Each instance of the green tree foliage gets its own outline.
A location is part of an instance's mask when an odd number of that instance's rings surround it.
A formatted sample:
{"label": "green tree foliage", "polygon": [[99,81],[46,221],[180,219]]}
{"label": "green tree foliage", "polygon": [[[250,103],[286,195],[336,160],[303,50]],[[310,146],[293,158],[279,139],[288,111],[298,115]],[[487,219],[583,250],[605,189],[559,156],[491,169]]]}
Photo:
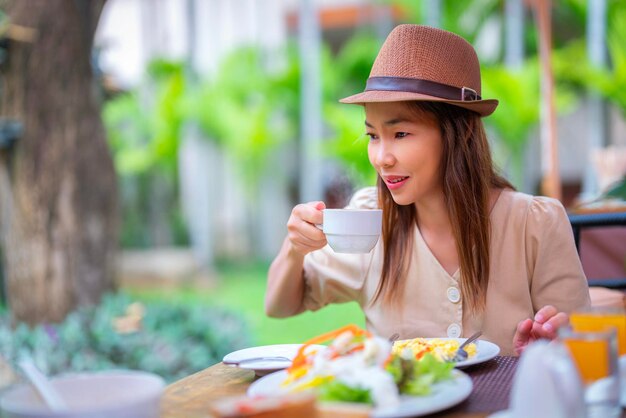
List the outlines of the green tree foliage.
{"label": "green tree foliage", "polygon": [[623,116],[626,117],[626,8],[626,4],[612,13],[609,20],[610,28],[607,41],[610,59],[610,69],[587,68],[583,69],[584,82],[589,86],[598,91],[621,110]]}
{"label": "green tree foliage", "polygon": [[[458,34],[466,39],[470,42],[474,42],[481,28],[487,20],[502,12],[503,6],[503,0],[441,0],[441,27]],[[379,0],[383,3],[401,7],[405,14],[407,23],[425,23],[425,8],[428,7],[428,3],[423,1],[407,0]]]}
{"label": "green tree foliage", "polygon": [[[485,124],[495,131],[498,146],[504,148],[505,155],[500,157],[511,162],[511,179],[514,185],[521,187],[524,173],[523,165],[524,153],[529,137],[530,131],[538,126],[540,107],[540,70],[538,60],[534,58],[525,61],[522,67],[518,69],[511,69],[499,64],[481,68],[483,83],[483,97],[496,98],[500,101],[497,110],[485,120]],[[576,97],[572,90],[566,85],[558,85],[556,89],[555,101],[557,112],[563,113],[571,110],[576,101]]]}
{"label": "green tree foliage", "polygon": [[[134,248],[155,245],[155,224],[167,232],[174,244],[187,243],[187,236],[177,199],[177,159],[180,132],[185,117],[182,105],[187,85],[185,68],[182,63],[163,60],[155,60],[149,64],[143,85],[129,92],[117,96],[103,105],[103,119],[119,177],[122,195],[122,225],[120,237],[122,245]],[[145,214],[156,213],[151,223]]]}
{"label": "green tree foliage", "polygon": [[539,84],[538,65],[528,62],[516,72],[501,65],[482,68],[483,88],[483,97],[499,99],[498,109],[484,121],[487,125],[493,128],[497,136],[497,144],[504,148],[505,155],[503,160],[508,160],[512,163],[511,178],[512,182],[518,187],[522,185],[524,150],[527,143],[529,132],[537,123],[539,119]]}
{"label": "green tree foliage", "polygon": [[223,60],[215,76],[202,81],[198,87],[189,91],[185,108],[189,120],[196,120],[208,138],[219,144],[234,160],[236,166],[241,172],[245,187],[251,193],[257,189],[258,180],[265,167],[268,154],[275,151],[279,145],[293,138],[296,134],[298,125],[292,111],[296,109],[299,94],[297,86],[299,72],[292,59],[287,59],[285,68],[279,71],[272,71],[267,57],[261,50],[253,48],[243,48],[234,51]]}
{"label": "green tree foliage", "polygon": [[118,172],[122,174],[143,174],[155,169],[172,171],[176,168],[179,132],[184,116],[181,111],[180,105],[185,89],[184,67],[182,63],[155,60],[148,66],[146,85],[117,97],[105,105],[103,115]]}
{"label": "green tree foliage", "polygon": [[460,2],[453,0],[443,0],[442,23],[442,28],[458,34],[463,37],[471,43],[475,42],[476,38],[487,21],[495,16],[504,17],[500,15],[503,11],[503,2],[500,0],[473,0]]}
{"label": "green tree foliage", "polygon": [[330,129],[330,135],[328,139],[327,156],[338,160],[344,167],[357,186],[374,185],[376,175],[368,160],[367,149],[368,140],[365,134],[363,107],[356,105],[347,105],[337,102],[340,98],[345,97],[363,90],[381,41],[370,34],[361,33],[349,40],[339,52],[332,62],[328,62],[323,67],[323,78],[331,74],[337,79],[334,92],[324,104],[324,120]]}
{"label": "green tree foliage", "polygon": [[584,39],[576,39],[572,41],[558,52],[555,57],[555,76],[580,90],[591,89],[596,92],[619,108],[626,118],[626,25],[626,2],[610,2],[608,17],[607,42],[609,61],[608,68],[599,68],[594,66],[588,61]]}

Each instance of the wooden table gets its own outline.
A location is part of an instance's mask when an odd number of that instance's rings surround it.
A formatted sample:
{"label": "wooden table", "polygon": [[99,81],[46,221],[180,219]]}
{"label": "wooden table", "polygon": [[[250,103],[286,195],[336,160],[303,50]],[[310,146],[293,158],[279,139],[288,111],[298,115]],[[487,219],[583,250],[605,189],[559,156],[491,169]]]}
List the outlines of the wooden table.
{"label": "wooden table", "polygon": [[[254,380],[254,375],[252,371],[240,369],[219,363],[206,369],[172,384],[167,387],[163,398],[161,418],[202,418],[211,417],[208,411],[211,402],[225,396],[245,394],[247,388]],[[447,418],[486,418],[490,413],[443,412],[438,414],[430,415],[430,417]]]}

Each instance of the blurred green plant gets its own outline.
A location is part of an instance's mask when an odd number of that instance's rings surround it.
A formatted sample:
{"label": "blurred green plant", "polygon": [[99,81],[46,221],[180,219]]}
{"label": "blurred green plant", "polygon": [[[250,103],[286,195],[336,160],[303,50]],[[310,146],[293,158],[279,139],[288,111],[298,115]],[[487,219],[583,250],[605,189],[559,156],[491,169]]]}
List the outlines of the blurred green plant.
{"label": "blurred green plant", "polygon": [[[468,0],[460,2],[457,0],[441,0],[440,23],[441,28],[454,32],[473,43],[485,23],[490,19],[501,15],[502,4],[502,0]],[[426,11],[426,7],[432,7],[430,3],[426,2],[411,0],[379,0],[379,2],[401,7],[406,17],[407,23],[425,23]]]}
{"label": "blurred green plant", "polygon": [[617,106],[626,119],[626,24],[626,4],[620,8],[616,9],[610,17],[609,31],[607,37],[607,42],[611,63],[611,67],[609,70],[587,67],[583,69],[583,75],[585,84],[598,91],[607,99]]}
{"label": "blurred green plant", "polygon": [[[288,48],[285,55],[270,56],[268,52],[255,47],[244,47],[233,51],[223,59],[213,76],[197,80],[182,63],[157,60],[150,63],[144,85],[135,90],[114,98],[105,105],[103,116],[108,132],[116,166],[121,178],[123,212],[122,247],[142,247],[155,245],[146,213],[151,213],[158,206],[164,206],[160,224],[166,223],[175,244],[187,244],[188,240],[177,191],[178,183],[178,150],[182,140],[182,132],[186,123],[197,123],[207,140],[214,142],[220,151],[228,156],[250,201],[258,200],[259,182],[268,165],[277,162],[269,156],[281,145],[296,138],[299,126],[299,68],[296,49]],[[160,202],[154,202],[154,195],[161,196]]]}
{"label": "blurred green plant", "polygon": [[[213,141],[231,160],[235,169],[239,171],[244,188],[253,202],[258,196],[258,183],[267,165],[274,162],[269,156],[283,144],[297,139],[300,127],[300,59],[297,48],[290,44],[283,50],[271,54],[258,48],[244,47],[235,50],[225,57],[213,75],[198,81],[191,81],[182,64],[157,61],[150,64],[147,83],[155,102],[153,107],[142,106],[141,89],[119,96],[106,105],[104,114],[118,170],[134,187],[127,187],[130,193],[138,193],[141,201],[147,199],[148,185],[157,172],[171,184],[176,184],[176,158],[183,124],[190,121],[196,122],[208,140]],[[337,105],[338,91],[347,94],[361,88],[380,41],[371,37],[362,37],[351,40],[336,62],[325,44],[321,51],[323,111],[325,121],[333,132],[320,151],[320,155],[335,156],[358,183],[371,183],[372,174],[361,139],[363,135],[361,109]],[[143,205],[135,205],[137,209],[125,211],[124,219],[129,221],[123,228],[123,244],[131,243],[133,236],[142,236],[138,226],[146,209]]]}
{"label": "blurred green plant", "polygon": [[174,171],[177,163],[176,156],[178,148],[178,136],[184,116],[180,110],[180,105],[185,89],[185,75],[183,63],[161,60],[155,60],[148,64],[146,85],[136,90],[121,95],[107,102],[104,107],[103,116],[118,172],[122,174],[144,174],[154,169]]}
{"label": "blurred green plant", "polygon": [[474,43],[481,30],[491,18],[502,18],[502,0],[472,0],[461,2],[453,0],[443,0],[442,21],[442,27],[463,37],[471,43]]}
{"label": "blurred green plant", "polygon": [[[618,109],[626,119],[626,25],[626,3],[619,0],[609,0],[607,6],[608,14],[606,42],[609,58],[607,68],[596,66],[589,61],[585,40],[581,39],[574,40],[555,54],[554,65],[555,77],[567,83],[573,88],[578,89],[580,94],[590,90],[595,92]],[[614,199],[626,200],[626,178],[623,178],[610,186],[598,196],[595,200]],[[581,2],[583,0],[568,0],[572,2]]]}
{"label": "blurred green plant", "polygon": [[328,139],[328,146],[326,152],[327,157],[337,160],[344,169],[355,186],[359,187],[375,185],[376,173],[369,162],[367,150],[368,138],[365,134],[364,123],[364,109],[360,106],[330,103],[325,103],[324,108],[325,120],[333,132]]}
{"label": "blurred green plant", "polygon": [[328,140],[328,146],[325,154],[329,158],[334,158],[345,168],[346,172],[356,186],[365,186],[375,184],[376,174],[369,161],[367,153],[367,146],[368,140],[365,135],[364,120],[364,112],[361,106],[340,104],[337,100],[363,90],[377,52],[380,46],[381,40],[368,33],[363,32],[354,36],[346,43],[333,60],[325,61],[322,70],[323,77],[327,78],[332,75],[334,82],[332,91],[328,93],[323,105],[324,119],[331,131]]}
{"label": "blurred green plant", "polygon": [[[288,59],[282,71],[269,72],[261,50],[253,48],[242,48],[234,51],[223,60],[214,77],[196,82],[182,63],[159,60],[150,63],[144,85],[128,93],[121,95],[106,103],[103,114],[117,169],[121,177],[123,221],[121,241],[123,247],[141,247],[155,245],[153,234],[145,214],[155,210],[155,206],[166,206],[162,209],[161,223],[166,223],[175,244],[184,244],[188,242],[185,225],[181,213],[177,190],[178,183],[177,158],[184,123],[196,121],[208,140],[214,141],[222,151],[230,157],[251,200],[256,197],[258,182],[268,161],[267,155],[280,144],[295,137],[297,130],[297,118],[299,71],[293,66],[294,59]],[[167,197],[154,202],[154,194]]]}
{"label": "blurred green plant", "polygon": [[298,130],[298,122],[297,113],[299,97],[299,70],[293,58],[293,51],[288,51],[283,69],[271,69],[266,55],[258,48],[246,47],[235,50],[222,61],[215,75],[201,82],[199,86],[189,90],[184,105],[185,113],[189,120],[195,120],[208,138],[220,146],[233,160],[235,168],[240,171],[245,189],[253,199],[258,191],[258,181],[271,160],[266,157],[280,145],[295,138]]}
{"label": "blurred green plant", "polygon": [[69,372],[104,370],[114,368],[142,370],[158,374],[169,382],[179,379],[216,363],[227,353],[250,345],[250,332],[246,323],[241,316],[223,308],[208,308],[197,305],[189,306],[182,304],[175,305],[164,302],[150,302],[143,305],[144,312],[139,327],[122,330],[116,328],[116,320],[127,316],[132,300],[124,294],[108,294],[97,307],[82,308],[70,314],[63,323],[42,325],[32,328],[25,324],[11,325],[9,315],[0,316],[0,354],[10,362],[15,362],[23,354],[30,355],[44,372],[51,375]]}
{"label": "blurred green plant", "polygon": [[[538,59],[534,57],[526,60],[520,68],[512,69],[502,65],[492,65],[481,69],[483,83],[483,97],[496,98],[500,101],[497,110],[485,120],[485,124],[493,129],[497,137],[497,144],[504,149],[495,153],[503,160],[505,167],[509,161],[511,165],[510,178],[513,184],[518,188],[522,186],[524,175],[524,154],[528,141],[530,131],[538,126],[540,114],[540,82],[539,77],[540,71]],[[566,113],[572,109],[577,100],[577,96],[571,88],[566,85],[559,83],[555,89],[555,105],[558,113]],[[559,52],[554,52],[553,57],[557,56]]]}
{"label": "blurred green plant", "polygon": [[119,95],[105,103],[103,107],[103,118],[117,171],[120,178],[122,221],[120,240],[123,247],[144,247],[152,245],[157,241],[158,230],[165,231],[167,244],[179,244],[189,242],[177,198],[177,158],[180,131],[184,118],[181,105],[186,85],[185,67],[182,63],[156,59],[147,66],[147,77],[142,86],[132,91]]}
{"label": "blurred green plant", "polygon": [[607,35],[607,44],[610,62],[608,68],[600,68],[591,64],[588,59],[583,39],[574,40],[556,54],[554,71],[556,77],[561,79],[582,90],[587,88],[595,91],[618,108],[626,118],[626,25],[626,2],[610,2]]}
{"label": "blurred green plant", "polygon": [[602,198],[610,198],[619,200],[626,201],[626,175],[620,180],[611,185],[603,194]]}
{"label": "blurred green plant", "polygon": [[495,153],[502,156],[505,167],[508,160],[511,164],[511,180],[516,187],[521,187],[524,174],[524,151],[526,147],[530,130],[536,126],[539,119],[539,84],[538,67],[535,61],[526,61],[524,65],[517,70],[512,70],[502,65],[481,68],[483,83],[483,97],[499,99],[497,111],[485,119],[485,124],[493,128],[498,138],[497,144],[505,149]]}

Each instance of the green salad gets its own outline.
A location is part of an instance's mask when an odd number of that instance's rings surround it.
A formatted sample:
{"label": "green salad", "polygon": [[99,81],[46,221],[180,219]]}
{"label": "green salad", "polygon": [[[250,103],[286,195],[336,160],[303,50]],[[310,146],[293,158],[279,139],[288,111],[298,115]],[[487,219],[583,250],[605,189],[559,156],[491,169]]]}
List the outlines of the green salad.
{"label": "green salad", "polygon": [[[317,337],[302,347],[287,372],[287,376],[280,386],[290,391],[296,392],[304,390],[316,389],[320,401],[351,402],[370,404],[376,407],[392,407],[400,403],[400,395],[425,396],[431,394],[434,383],[453,378],[454,363],[442,362],[429,352],[418,360],[404,352],[393,353],[391,342],[387,339],[372,335],[354,326],[350,326],[345,328]],[[335,338],[324,350],[309,349],[311,344],[317,344],[331,338]]]}
{"label": "green salad", "polygon": [[[435,356],[428,353],[419,360],[404,358],[400,355],[392,355],[391,359],[384,368],[392,377],[398,389],[398,393],[414,396],[425,396],[431,393],[433,384],[442,381],[451,379],[454,364],[437,360]],[[374,404],[374,400],[371,394],[371,389],[360,386],[353,386],[336,379],[327,379],[318,386],[318,400],[333,402],[350,402]]]}

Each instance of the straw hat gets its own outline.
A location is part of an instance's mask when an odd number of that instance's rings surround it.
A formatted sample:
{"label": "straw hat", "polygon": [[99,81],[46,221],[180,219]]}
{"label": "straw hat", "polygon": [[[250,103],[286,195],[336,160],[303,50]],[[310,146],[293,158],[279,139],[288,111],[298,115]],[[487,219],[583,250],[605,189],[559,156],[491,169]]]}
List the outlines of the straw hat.
{"label": "straw hat", "polygon": [[341,103],[362,104],[371,102],[418,101],[438,101],[473,110],[483,116],[489,116],[499,104],[496,99],[481,99],[481,88],[480,65],[475,51],[471,45],[461,37],[453,33],[439,29],[420,25],[403,24],[396,27],[389,35],[381,48],[374,63],[364,92],[341,99]]}

